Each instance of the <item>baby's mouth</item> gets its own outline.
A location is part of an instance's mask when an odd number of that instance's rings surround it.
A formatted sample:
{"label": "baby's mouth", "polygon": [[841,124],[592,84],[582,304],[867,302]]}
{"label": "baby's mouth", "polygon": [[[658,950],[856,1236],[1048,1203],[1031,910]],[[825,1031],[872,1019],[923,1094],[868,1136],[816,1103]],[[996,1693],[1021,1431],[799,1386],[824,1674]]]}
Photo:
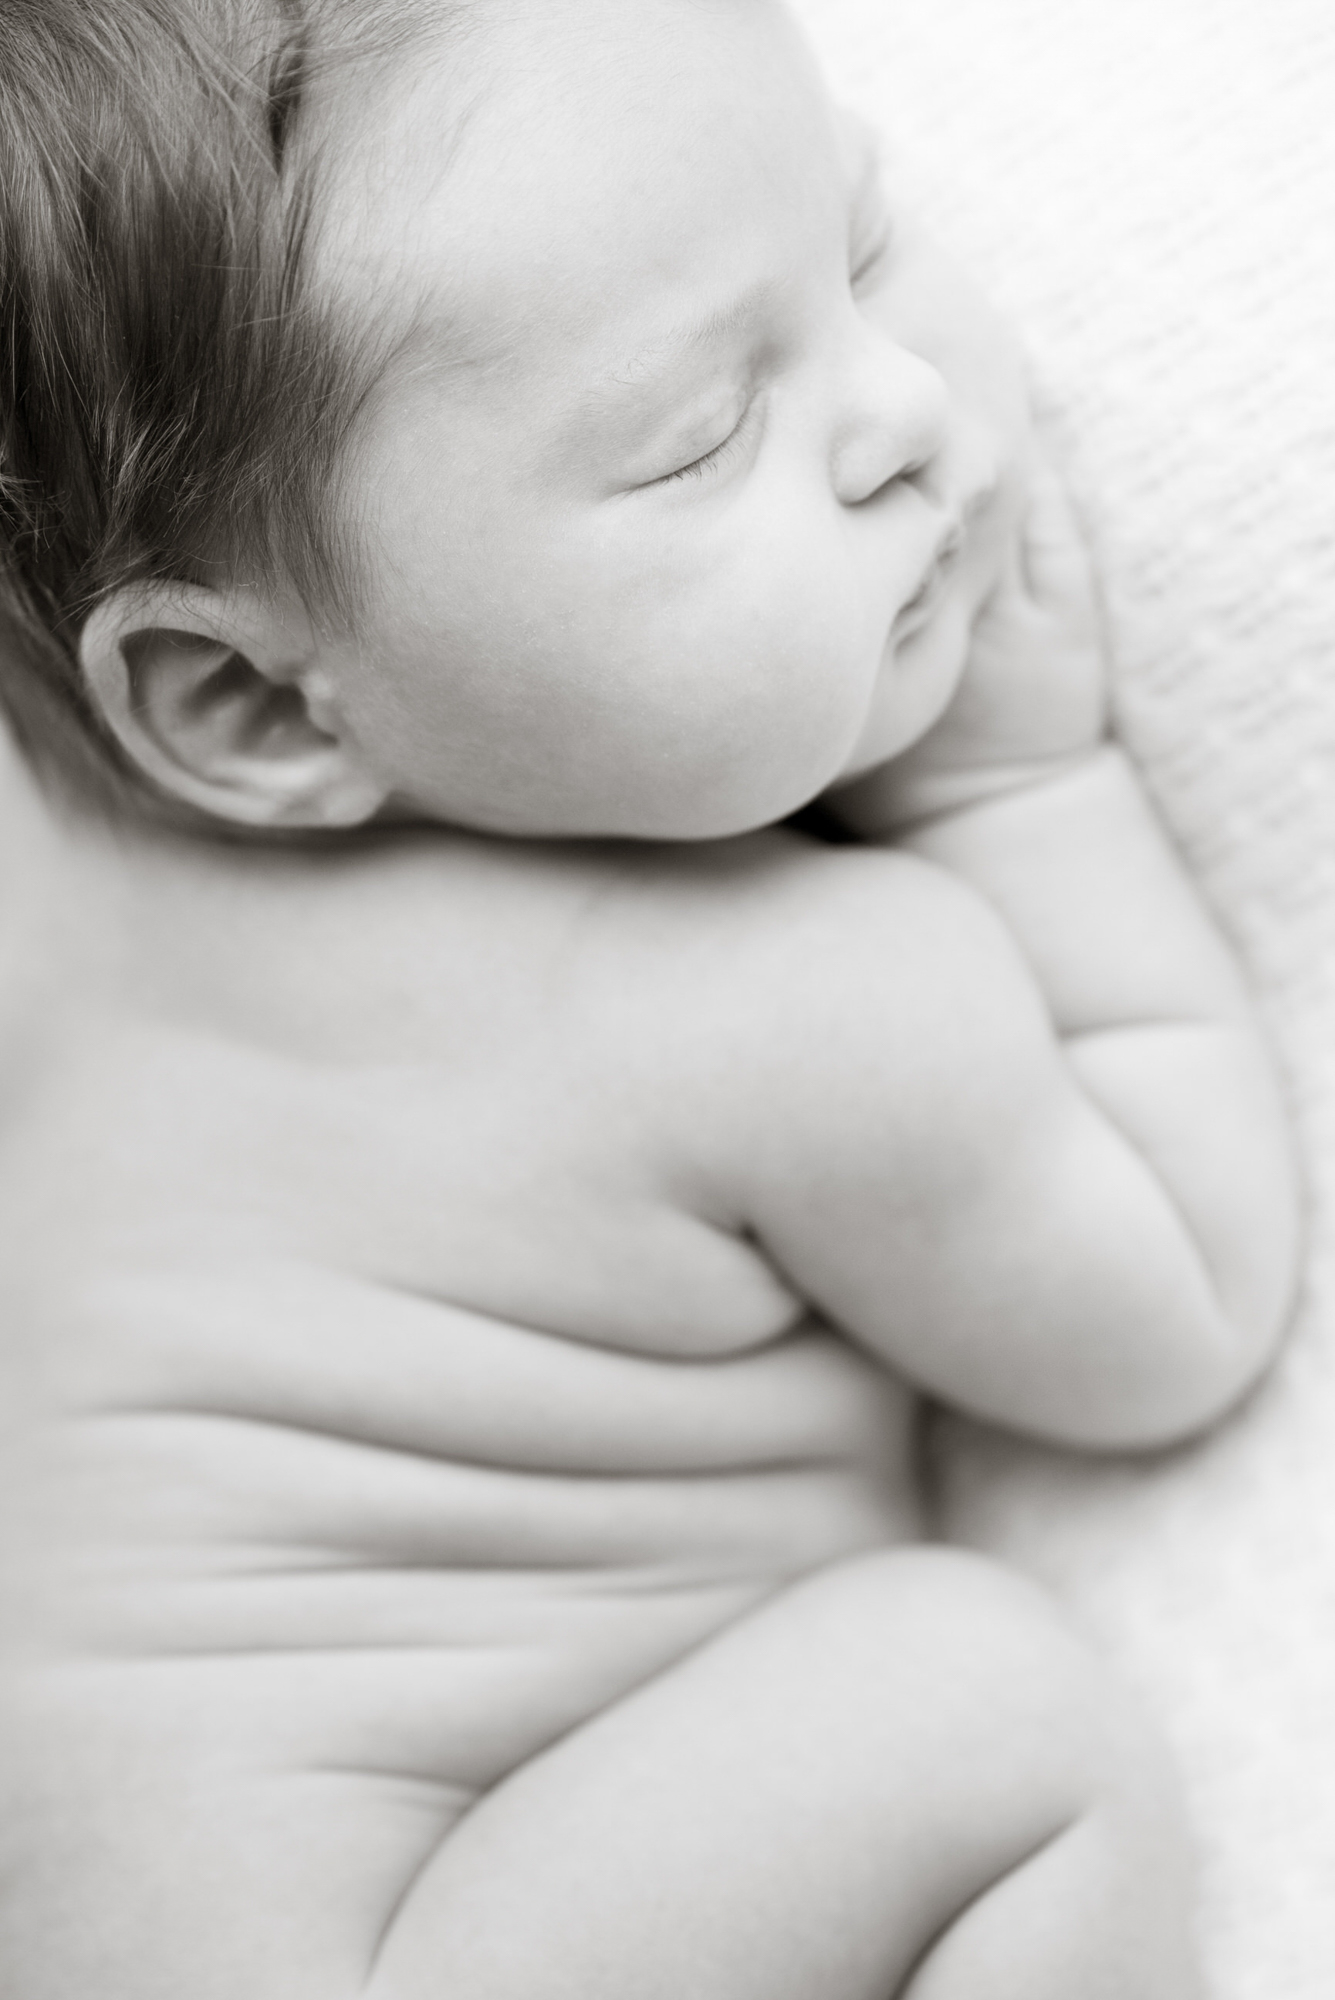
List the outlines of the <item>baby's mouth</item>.
{"label": "baby's mouth", "polygon": [[944,536],[929,564],[918,587],[897,613],[891,632],[892,641],[899,643],[923,627],[932,617],[944,592],[948,578],[963,545],[963,532],[956,526]]}

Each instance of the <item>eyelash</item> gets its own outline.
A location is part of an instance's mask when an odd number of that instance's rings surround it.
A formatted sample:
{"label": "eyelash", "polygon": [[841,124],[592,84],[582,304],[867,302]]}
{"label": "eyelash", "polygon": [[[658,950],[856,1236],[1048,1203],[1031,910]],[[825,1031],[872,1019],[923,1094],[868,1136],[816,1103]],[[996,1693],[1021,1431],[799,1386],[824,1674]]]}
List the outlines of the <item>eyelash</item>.
{"label": "eyelash", "polygon": [[[662,485],[703,478],[713,469],[722,464],[740,442],[749,425],[754,405],[750,404],[746,409],[731,433],[709,452],[652,483]],[[882,230],[870,249],[850,272],[850,285],[855,291],[884,264],[890,252],[891,242],[889,230]]]}
{"label": "eyelash", "polygon": [[704,478],[709,471],[724,462],[741,440],[744,432],[748,429],[754,404],[749,404],[732,431],[714,448],[694,461],[660,478],[656,483],[661,485],[691,479]]}

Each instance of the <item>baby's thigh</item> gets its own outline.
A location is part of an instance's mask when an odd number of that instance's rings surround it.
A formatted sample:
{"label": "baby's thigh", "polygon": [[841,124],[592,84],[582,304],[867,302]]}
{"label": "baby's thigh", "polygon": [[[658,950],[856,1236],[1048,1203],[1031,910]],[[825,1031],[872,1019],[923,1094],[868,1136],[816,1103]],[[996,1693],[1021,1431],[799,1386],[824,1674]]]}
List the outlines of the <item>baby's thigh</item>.
{"label": "baby's thigh", "polygon": [[[7,1703],[12,1773],[30,1777],[7,1797],[12,1890],[0,1950],[5,1986],[36,2000],[409,2000],[886,2000],[947,1968],[923,1998],[1049,1993],[1021,1958],[1012,1987],[998,1983],[1013,1921],[975,1933],[957,1921],[1076,1829],[1112,1839],[1111,1888],[1100,1866],[1091,1908],[1087,1857],[1032,1883],[1020,1914],[1066,1905],[1096,1954],[1162,1897],[1171,1930],[1183,1871],[1171,1793],[1141,1725],[1038,1593],[975,1557],[905,1549],[843,1563],[784,1591],[521,1766],[483,1796],[412,1754],[397,1771],[379,1741],[364,1761],[324,1722],[314,1662],[290,1662],[301,1711],[279,1699],[270,1661],[194,1660],[186,1674],[129,1661],[91,1681],[77,1669]],[[1187,1983],[1086,1984],[1078,1964],[1058,1969],[1052,1992],[1178,1999]],[[950,1936],[989,1968],[981,1984],[934,1949]],[[345,1714],[353,1691],[340,1679],[329,1713]]]}
{"label": "baby's thigh", "polygon": [[842,1564],[790,1589],[512,1775],[473,1810],[424,1869],[388,1926],[370,1990],[374,2000],[575,2000],[891,2000],[891,1996],[1106,1994],[1120,2000],[1181,2000],[1191,1991],[1187,1865],[1173,1785],[1157,1747],[1124,1697],[1037,1591],[979,1559],[948,1551],[902,1550]]}

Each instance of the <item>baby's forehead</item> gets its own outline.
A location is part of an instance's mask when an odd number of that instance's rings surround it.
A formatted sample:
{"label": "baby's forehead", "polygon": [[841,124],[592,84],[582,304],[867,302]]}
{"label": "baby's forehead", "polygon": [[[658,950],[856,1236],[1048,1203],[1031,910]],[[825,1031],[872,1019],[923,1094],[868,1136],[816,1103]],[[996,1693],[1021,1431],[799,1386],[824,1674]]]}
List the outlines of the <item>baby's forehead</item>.
{"label": "baby's forehead", "polygon": [[[507,311],[517,333],[526,323],[535,283],[555,297],[581,265],[594,280],[585,311],[602,320],[628,302],[617,287],[654,281],[671,264],[688,291],[692,250],[736,215],[739,235],[753,212],[758,231],[788,204],[795,215],[823,190],[830,232],[841,232],[861,190],[875,183],[877,147],[871,129],[854,113],[834,106],[803,45],[769,0],[748,0],[716,11],[753,15],[758,59],[737,43],[712,62],[707,33],[692,52],[666,30],[714,13],[690,0],[637,0],[637,35],[608,33],[581,67],[558,36],[512,44],[490,38],[435,52],[348,109],[355,118],[329,186],[331,268],[381,327],[395,316],[410,339],[434,321],[453,323],[456,365],[486,365],[505,358]],[[486,337],[475,353],[460,336],[474,312],[450,307],[483,299]],[[638,272],[623,254],[645,230],[661,230]],[[559,0],[552,14],[602,10],[603,0]],[[657,16],[660,47],[643,43],[650,10]],[[601,264],[610,288],[598,289]]]}

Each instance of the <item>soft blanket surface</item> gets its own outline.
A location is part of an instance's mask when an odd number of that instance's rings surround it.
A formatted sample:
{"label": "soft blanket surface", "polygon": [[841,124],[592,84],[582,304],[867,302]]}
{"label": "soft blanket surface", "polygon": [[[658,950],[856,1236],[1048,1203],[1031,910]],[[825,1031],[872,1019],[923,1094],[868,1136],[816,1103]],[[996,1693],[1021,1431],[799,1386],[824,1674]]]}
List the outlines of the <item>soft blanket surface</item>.
{"label": "soft blanket surface", "polygon": [[1151,1462],[1099,1464],[1046,1454],[954,1425],[942,1445],[952,1531],[1048,1580],[1140,1686],[1172,1734],[1189,1782],[1203,1854],[1206,1945],[1216,2000],[1330,2000],[1335,1983],[1335,11],[1328,0],[856,0],[798,0],[840,90],[886,133],[896,180],[1020,323],[1102,559],[1116,659],[1119,724],[1174,831],[1251,968],[1268,1010],[1306,1148],[1312,1215],[1307,1297],[1282,1365],[1245,1412],[1204,1445]]}

